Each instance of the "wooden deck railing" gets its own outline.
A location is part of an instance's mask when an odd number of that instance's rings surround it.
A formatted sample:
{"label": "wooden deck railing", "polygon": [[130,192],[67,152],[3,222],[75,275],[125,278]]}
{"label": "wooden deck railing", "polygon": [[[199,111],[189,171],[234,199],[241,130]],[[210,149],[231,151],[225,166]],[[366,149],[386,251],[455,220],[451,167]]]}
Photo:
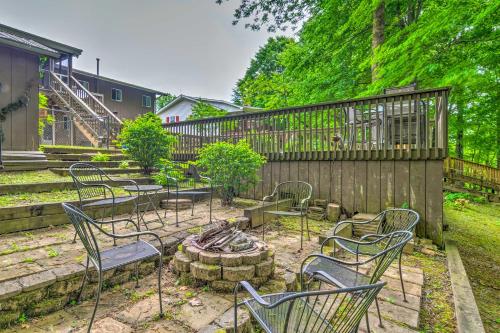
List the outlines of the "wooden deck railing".
{"label": "wooden deck railing", "polygon": [[165,128],[179,137],[174,158],[181,160],[194,159],[198,149],[206,144],[219,141],[235,142],[244,139],[257,151],[271,160],[308,160],[377,159],[444,159],[447,155],[447,115],[449,88],[438,88],[340,101],[268,111],[229,115],[223,117],[164,124]]}
{"label": "wooden deck railing", "polygon": [[500,169],[486,165],[451,157],[448,157],[444,162],[444,176],[453,181],[469,182],[480,186],[500,190]]}

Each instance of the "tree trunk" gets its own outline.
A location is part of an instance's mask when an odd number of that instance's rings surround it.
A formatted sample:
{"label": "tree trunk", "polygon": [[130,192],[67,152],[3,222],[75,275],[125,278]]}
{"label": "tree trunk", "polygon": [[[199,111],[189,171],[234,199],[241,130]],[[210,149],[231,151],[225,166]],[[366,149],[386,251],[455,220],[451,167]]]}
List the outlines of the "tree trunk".
{"label": "tree trunk", "polygon": [[497,130],[497,134],[496,151],[496,167],[499,168],[500,168],[500,112],[497,111],[496,126]]}
{"label": "tree trunk", "polygon": [[464,134],[463,125],[464,124],[463,109],[460,105],[457,105],[457,127],[456,148],[456,157],[460,159],[463,159],[464,155],[463,146],[463,138]]}
{"label": "tree trunk", "polygon": [[371,69],[372,75],[372,82],[376,81],[378,72],[378,66],[376,58],[376,54],[379,47],[384,41],[384,14],[385,6],[384,1],[380,1],[378,5],[373,14],[372,37],[372,65]]}

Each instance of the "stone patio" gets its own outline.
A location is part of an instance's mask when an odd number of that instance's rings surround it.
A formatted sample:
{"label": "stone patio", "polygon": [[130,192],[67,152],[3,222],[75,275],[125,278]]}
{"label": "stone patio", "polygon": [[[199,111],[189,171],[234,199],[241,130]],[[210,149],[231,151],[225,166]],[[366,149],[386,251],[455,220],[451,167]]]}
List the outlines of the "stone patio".
{"label": "stone patio", "polygon": [[[69,305],[55,312],[45,315],[48,311],[68,302],[72,290],[79,287],[85,256],[81,243],[72,244],[73,230],[69,226],[3,236],[0,237],[0,264],[0,309],[6,309],[1,298],[27,292],[36,285],[39,290],[58,291],[63,295],[40,307],[28,317],[28,321],[0,332],[85,332],[94,304],[92,288],[87,287],[87,300],[78,305]],[[135,282],[130,280],[130,272],[116,272],[108,282],[108,289],[103,293],[92,332],[218,332],[232,327],[232,295],[216,292],[208,287],[197,287],[181,284],[169,265],[164,268],[162,280],[165,318],[158,318],[159,308],[155,274],[146,275],[154,271],[154,264],[144,263],[141,269],[146,276],[140,280],[140,287],[136,289]],[[421,268],[403,267],[408,303],[403,302],[397,266],[393,265],[386,273],[384,279],[388,283],[379,296],[385,328],[379,328],[375,307],[370,308],[370,323],[372,332],[417,332],[421,297],[424,278]],[[275,249],[275,277],[260,288],[262,293],[283,291],[290,288],[290,277],[294,278],[302,261],[309,253],[319,250],[318,235],[311,234],[311,241],[305,241],[304,250],[300,252],[300,236],[295,233],[286,232],[280,228],[270,230],[266,237],[266,242]],[[194,214],[203,218],[182,223],[179,228],[172,225],[165,226],[155,223],[154,228],[170,248],[170,254],[175,253],[178,244],[189,235],[188,230],[203,225],[208,221],[205,204],[198,204]],[[222,209],[218,203],[214,205],[214,216],[218,218],[228,218],[242,215],[242,209]],[[241,311],[241,332],[251,328],[246,311]],[[190,217],[190,210],[180,213],[181,220]],[[173,214],[167,213],[167,220],[173,221]],[[359,332],[367,332],[363,322]],[[251,232],[260,236],[259,228]],[[10,304],[14,315],[16,306]],[[111,242],[107,241],[106,246],[111,246]],[[30,317],[34,315],[42,315],[35,318]]]}

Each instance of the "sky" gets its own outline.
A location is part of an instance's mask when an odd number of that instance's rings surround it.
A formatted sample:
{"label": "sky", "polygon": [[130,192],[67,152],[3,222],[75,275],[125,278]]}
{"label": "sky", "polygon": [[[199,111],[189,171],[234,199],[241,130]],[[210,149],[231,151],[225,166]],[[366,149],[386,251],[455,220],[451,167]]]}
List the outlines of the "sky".
{"label": "sky", "polygon": [[219,6],[212,0],[0,0],[0,23],[82,49],[83,53],[74,63],[75,68],[95,73],[96,67],[96,56],[100,58],[100,75],[177,95],[182,94],[194,96],[229,100],[236,81],[243,76],[255,52],[273,35],[264,30],[257,32],[245,29],[243,24],[232,25],[234,7],[238,6],[240,0],[232,0]]}

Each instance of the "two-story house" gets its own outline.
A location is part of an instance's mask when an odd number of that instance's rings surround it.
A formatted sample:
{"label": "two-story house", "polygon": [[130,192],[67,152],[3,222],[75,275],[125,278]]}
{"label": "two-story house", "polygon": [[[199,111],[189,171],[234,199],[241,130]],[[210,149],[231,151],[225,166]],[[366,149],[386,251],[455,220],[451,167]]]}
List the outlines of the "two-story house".
{"label": "two-story house", "polygon": [[40,112],[40,117],[52,115],[55,121],[45,127],[41,143],[85,145],[99,146],[107,144],[115,138],[124,119],[132,119],[139,115],[149,111],[154,112],[156,98],[161,92],[111,78],[78,70],[73,67],[73,60],[84,52],[77,48],[17,29],[0,24],[0,110],[12,109],[16,104],[21,106],[14,112],[5,112],[5,120],[0,122],[4,138],[3,150],[36,150],[39,144],[38,129],[39,112],[38,107],[38,93],[42,91],[48,98],[48,107]]}

